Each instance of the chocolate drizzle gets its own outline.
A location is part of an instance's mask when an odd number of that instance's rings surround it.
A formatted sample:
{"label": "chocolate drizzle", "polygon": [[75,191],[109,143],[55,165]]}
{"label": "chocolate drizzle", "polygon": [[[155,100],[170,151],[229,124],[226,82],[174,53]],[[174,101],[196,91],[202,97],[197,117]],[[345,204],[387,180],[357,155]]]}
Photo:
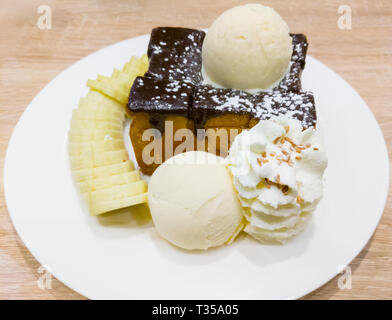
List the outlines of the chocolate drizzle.
{"label": "chocolate drizzle", "polygon": [[202,81],[201,69],[202,65],[201,51],[202,45],[205,35],[204,31],[182,28],[155,28],[152,31],[147,53],[149,58],[149,69],[144,76],[160,79],[176,80],[198,84]]}
{"label": "chocolate drizzle", "polygon": [[307,52],[308,44],[306,36],[302,34],[289,34],[292,38],[293,49],[293,53],[291,59],[292,62],[299,62],[301,66],[303,70],[305,66],[305,61]]}
{"label": "chocolate drizzle", "polygon": [[301,121],[304,128],[316,125],[316,114],[313,95],[311,92],[283,92],[275,91],[263,92],[256,95],[252,95],[242,91],[227,89],[219,89],[208,86],[198,86],[195,91],[191,108],[191,117],[195,122],[195,128],[202,128],[210,116],[230,113],[241,114],[248,114],[253,118],[264,120],[268,119],[272,116],[286,115]]}
{"label": "chocolate drizzle", "polygon": [[201,51],[202,45],[205,35],[204,31],[182,28],[161,27],[153,29],[148,48],[149,68],[144,77],[139,77],[135,80],[130,93],[128,107],[131,112],[147,112],[150,116],[150,122],[152,126],[162,131],[164,127],[165,115],[172,114],[183,116],[193,120],[196,128],[202,128],[207,120],[212,117],[224,114],[246,114],[253,118],[264,120],[274,115],[286,114],[301,121],[304,128],[316,125],[316,113],[312,92],[301,92],[301,73],[304,68],[308,44],[305,36],[301,34],[291,34],[293,41],[293,53],[291,59],[289,71],[276,88],[253,95],[238,90],[213,88],[202,84],[201,66],[202,68]]}

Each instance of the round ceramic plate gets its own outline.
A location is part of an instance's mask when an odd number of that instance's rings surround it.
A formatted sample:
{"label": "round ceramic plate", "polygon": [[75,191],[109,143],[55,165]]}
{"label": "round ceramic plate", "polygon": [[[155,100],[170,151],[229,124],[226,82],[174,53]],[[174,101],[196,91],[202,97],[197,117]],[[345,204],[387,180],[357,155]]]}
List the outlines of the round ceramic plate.
{"label": "round ceramic plate", "polygon": [[60,74],[35,97],[18,122],[9,144],[5,165],[5,193],[9,212],[18,234],[36,259],[61,281],[84,296],[94,299],[116,298],[147,299],[287,299],[300,297],[321,286],[341,271],[363,248],[375,230],[384,209],[389,181],[387,151],[381,131],[369,108],[351,86],[335,73],[312,57],[308,57],[303,77],[303,87],[314,92],[317,108],[318,126],[323,132],[329,163],[325,176],[325,194],[310,223],[304,232],[285,245],[262,245],[243,234],[234,244],[203,252],[187,252],[174,247],[158,236],[152,224],[145,205],[118,213],[91,218],[80,199],[72,179],[67,153],[67,134],[73,109],[77,107],[79,99],[87,93],[86,81],[96,77],[98,73],[110,75],[114,67],[119,68],[132,56],[145,53],[149,39],[147,35],[121,42],[101,50],[79,61]]}

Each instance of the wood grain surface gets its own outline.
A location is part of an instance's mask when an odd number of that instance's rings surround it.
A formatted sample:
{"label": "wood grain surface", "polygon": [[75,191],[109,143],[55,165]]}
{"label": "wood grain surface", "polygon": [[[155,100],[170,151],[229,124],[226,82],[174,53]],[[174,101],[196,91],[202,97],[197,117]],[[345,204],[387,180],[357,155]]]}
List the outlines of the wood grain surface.
{"label": "wood grain surface", "polygon": [[[247,2],[232,0],[167,0],[124,0],[120,1],[110,0],[39,0],[2,0],[0,6],[0,163],[3,168],[7,145],[13,129],[20,116],[34,96],[59,73],[82,57],[113,43],[150,32],[153,27],[167,25],[200,28],[207,28],[220,13],[229,8]],[[307,34],[310,44],[309,53],[336,71],[352,85],[366,101],[375,115],[381,127],[388,146],[389,157],[392,149],[392,48],[392,4],[391,0],[325,1],[306,0],[288,1],[283,0],[267,1],[262,4],[274,7],[288,23],[292,32],[301,32]],[[381,222],[369,243],[351,264],[352,274],[352,289],[338,289],[338,276],[322,287],[304,298],[309,299],[392,299],[392,200],[389,196]],[[55,279],[51,282],[51,288],[40,289],[38,281],[42,276],[39,264],[21,242],[10,220],[4,198],[3,183],[1,183],[0,198],[0,299],[80,299],[84,298]],[[38,17],[37,8],[41,5],[49,5],[52,11],[52,29],[42,31],[37,25]],[[342,5],[349,5],[352,11],[352,29],[343,30],[338,27],[338,8]],[[3,169],[0,178],[3,182]]]}

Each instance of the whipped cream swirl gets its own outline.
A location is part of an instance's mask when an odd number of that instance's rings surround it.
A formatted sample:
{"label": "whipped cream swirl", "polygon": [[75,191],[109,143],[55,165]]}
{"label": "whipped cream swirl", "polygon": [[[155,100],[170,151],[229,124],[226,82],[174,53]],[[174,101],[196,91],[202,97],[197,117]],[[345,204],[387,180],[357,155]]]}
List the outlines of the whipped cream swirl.
{"label": "whipped cream swirl", "polygon": [[229,168],[248,223],[244,230],[260,241],[284,242],[301,231],[322,197],[323,184],[322,177],[327,164],[327,158],[322,146],[318,132],[313,128],[303,129],[300,121],[282,116],[265,121],[261,121],[255,126],[249,130],[244,131],[235,138],[227,159]]}

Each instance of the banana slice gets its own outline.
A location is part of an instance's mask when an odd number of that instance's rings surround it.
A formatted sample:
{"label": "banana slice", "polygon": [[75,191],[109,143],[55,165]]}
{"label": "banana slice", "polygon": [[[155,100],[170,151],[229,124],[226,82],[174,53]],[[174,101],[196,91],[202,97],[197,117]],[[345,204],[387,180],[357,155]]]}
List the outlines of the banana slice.
{"label": "banana slice", "polygon": [[95,133],[98,132],[112,134],[116,135],[118,133],[122,133],[123,130],[119,128],[115,129],[103,129],[97,128],[93,125],[95,124],[93,123],[88,127],[77,127],[71,126],[69,133],[76,136],[81,135],[87,135],[91,133]]}
{"label": "banana slice", "polygon": [[[104,95],[100,92],[92,90],[90,90],[87,95],[83,98],[80,99],[79,104],[79,108],[94,109],[94,110],[98,107],[102,108],[106,108],[110,110],[113,110],[124,111],[123,105],[120,104],[116,101],[107,96]],[[98,78],[102,77],[104,76],[98,76]]]}
{"label": "banana slice", "polygon": [[83,110],[81,109],[74,109],[73,112],[73,118],[77,120],[87,120],[95,122],[96,121],[101,121],[114,122],[118,124],[122,124],[125,118],[125,115],[122,111],[121,113],[117,111],[109,111],[111,110],[96,112]]}
{"label": "banana slice", "polygon": [[122,199],[118,199],[110,201],[101,202],[97,202],[90,206],[90,214],[93,215],[97,215],[103,213],[109,212],[115,210],[128,207],[133,206],[144,203],[147,203],[148,199],[148,192],[140,194],[133,196],[127,197]]}
{"label": "banana slice", "polygon": [[112,74],[111,78],[115,79],[127,84],[128,87],[132,86],[134,79],[136,76],[132,74],[133,75],[128,74],[117,69],[115,69]]}
{"label": "banana slice", "polygon": [[104,178],[133,171],[134,169],[134,165],[132,161],[128,160],[127,161],[116,164],[95,168],[89,168],[80,170],[76,170],[73,172],[74,178],[77,182],[81,182],[91,180]]}
{"label": "banana slice", "polygon": [[122,72],[130,74],[132,71],[137,70],[136,68],[137,64],[137,60],[136,57],[132,57],[130,61],[126,63],[123,67]]}
{"label": "banana slice", "polygon": [[144,75],[148,68],[148,59],[146,54],[140,58],[133,58],[125,65],[121,71],[115,69],[110,77],[99,75],[96,80],[88,80],[87,86],[94,90],[102,93],[108,96],[123,105],[126,105],[128,102],[129,93],[133,83],[136,77]]}
{"label": "banana slice", "polygon": [[125,90],[124,88],[124,84],[121,82],[115,79],[101,79],[101,81],[97,80],[88,80],[87,85],[89,87],[92,89],[103,93],[114,99],[120,103],[124,105],[128,102],[129,91]]}
{"label": "banana slice", "polygon": [[92,104],[88,102],[84,103],[81,104],[83,105],[79,107],[80,112],[81,111],[85,111],[87,113],[106,113],[111,112],[115,114],[113,115],[121,116],[124,112],[124,107],[118,108],[118,104],[116,107],[111,107],[110,104],[104,104],[106,103],[99,104],[99,102],[96,104]]}
{"label": "banana slice", "polygon": [[[113,85],[111,86],[115,86],[119,89],[122,89],[123,91],[127,91],[127,87],[128,89],[130,82],[131,84],[131,79],[125,79],[117,77],[109,77],[101,75],[98,75],[96,81],[102,82],[105,83]],[[130,76],[126,75],[127,78],[130,78],[128,77]]]}
{"label": "banana slice", "polygon": [[99,190],[111,188],[115,186],[119,186],[129,184],[135,182],[140,181],[140,175],[139,171],[135,170],[135,171],[128,172],[110,176],[96,179],[92,180],[83,181],[79,183],[79,188],[82,193],[90,193],[94,191]]}
{"label": "banana slice", "polygon": [[117,121],[89,121],[91,120],[73,118],[71,121],[71,127],[72,129],[77,128],[93,128],[101,130],[115,130],[122,131],[123,129],[123,125]]}
{"label": "banana slice", "polygon": [[106,152],[97,153],[93,152],[88,154],[84,154],[81,156],[71,156],[70,158],[71,168],[74,170],[78,170],[90,168],[96,168],[123,162],[129,160],[129,156],[127,151],[125,149],[121,150]]}
{"label": "banana slice", "polygon": [[[92,192],[84,193],[84,195],[88,201],[90,208],[93,208],[100,203],[105,203],[115,201],[119,201],[142,194],[143,193],[147,192],[147,183],[144,179],[139,181],[133,182],[123,185],[105,189],[97,190]],[[116,208],[120,209],[121,207]]]}
{"label": "banana slice", "polygon": [[115,139],[111,140],[98,141],[76,142],[70,142],[68,146],[69,156],[79,156],[89,154],[92,152],[105,152],[110,151],[121,150],[125,149],[124,141],[121,139]]}
{"label": "banana slice", "polygon": [[111,188],[99,190],[94,191],[89,193],[89,197],[92,201],[97,203],[102,202],[125,198],[143,193],[147,191],[147,183],[144,179],[139,181],[133,182],[125,185],[115,186]]}
{"label": "banana slice", "polygon": [[71,129],[68,136],[70,142],[78,142],[97,141],[101,141],[119,139],[123,138],[123,133],[119,131],[113,130],[107,130],[103,131],[95,130],[91,131],[87,130],[74,131]]}
{"label": "banana slice", "polygon": [[141,57],[142,58],[136,59],[132,59],[127,63],[124,66],[122,70],[123,72],[128,74],[130,75],[137,74],[137,76],[142,76],[148,69],[148,58],[146,54]]}

